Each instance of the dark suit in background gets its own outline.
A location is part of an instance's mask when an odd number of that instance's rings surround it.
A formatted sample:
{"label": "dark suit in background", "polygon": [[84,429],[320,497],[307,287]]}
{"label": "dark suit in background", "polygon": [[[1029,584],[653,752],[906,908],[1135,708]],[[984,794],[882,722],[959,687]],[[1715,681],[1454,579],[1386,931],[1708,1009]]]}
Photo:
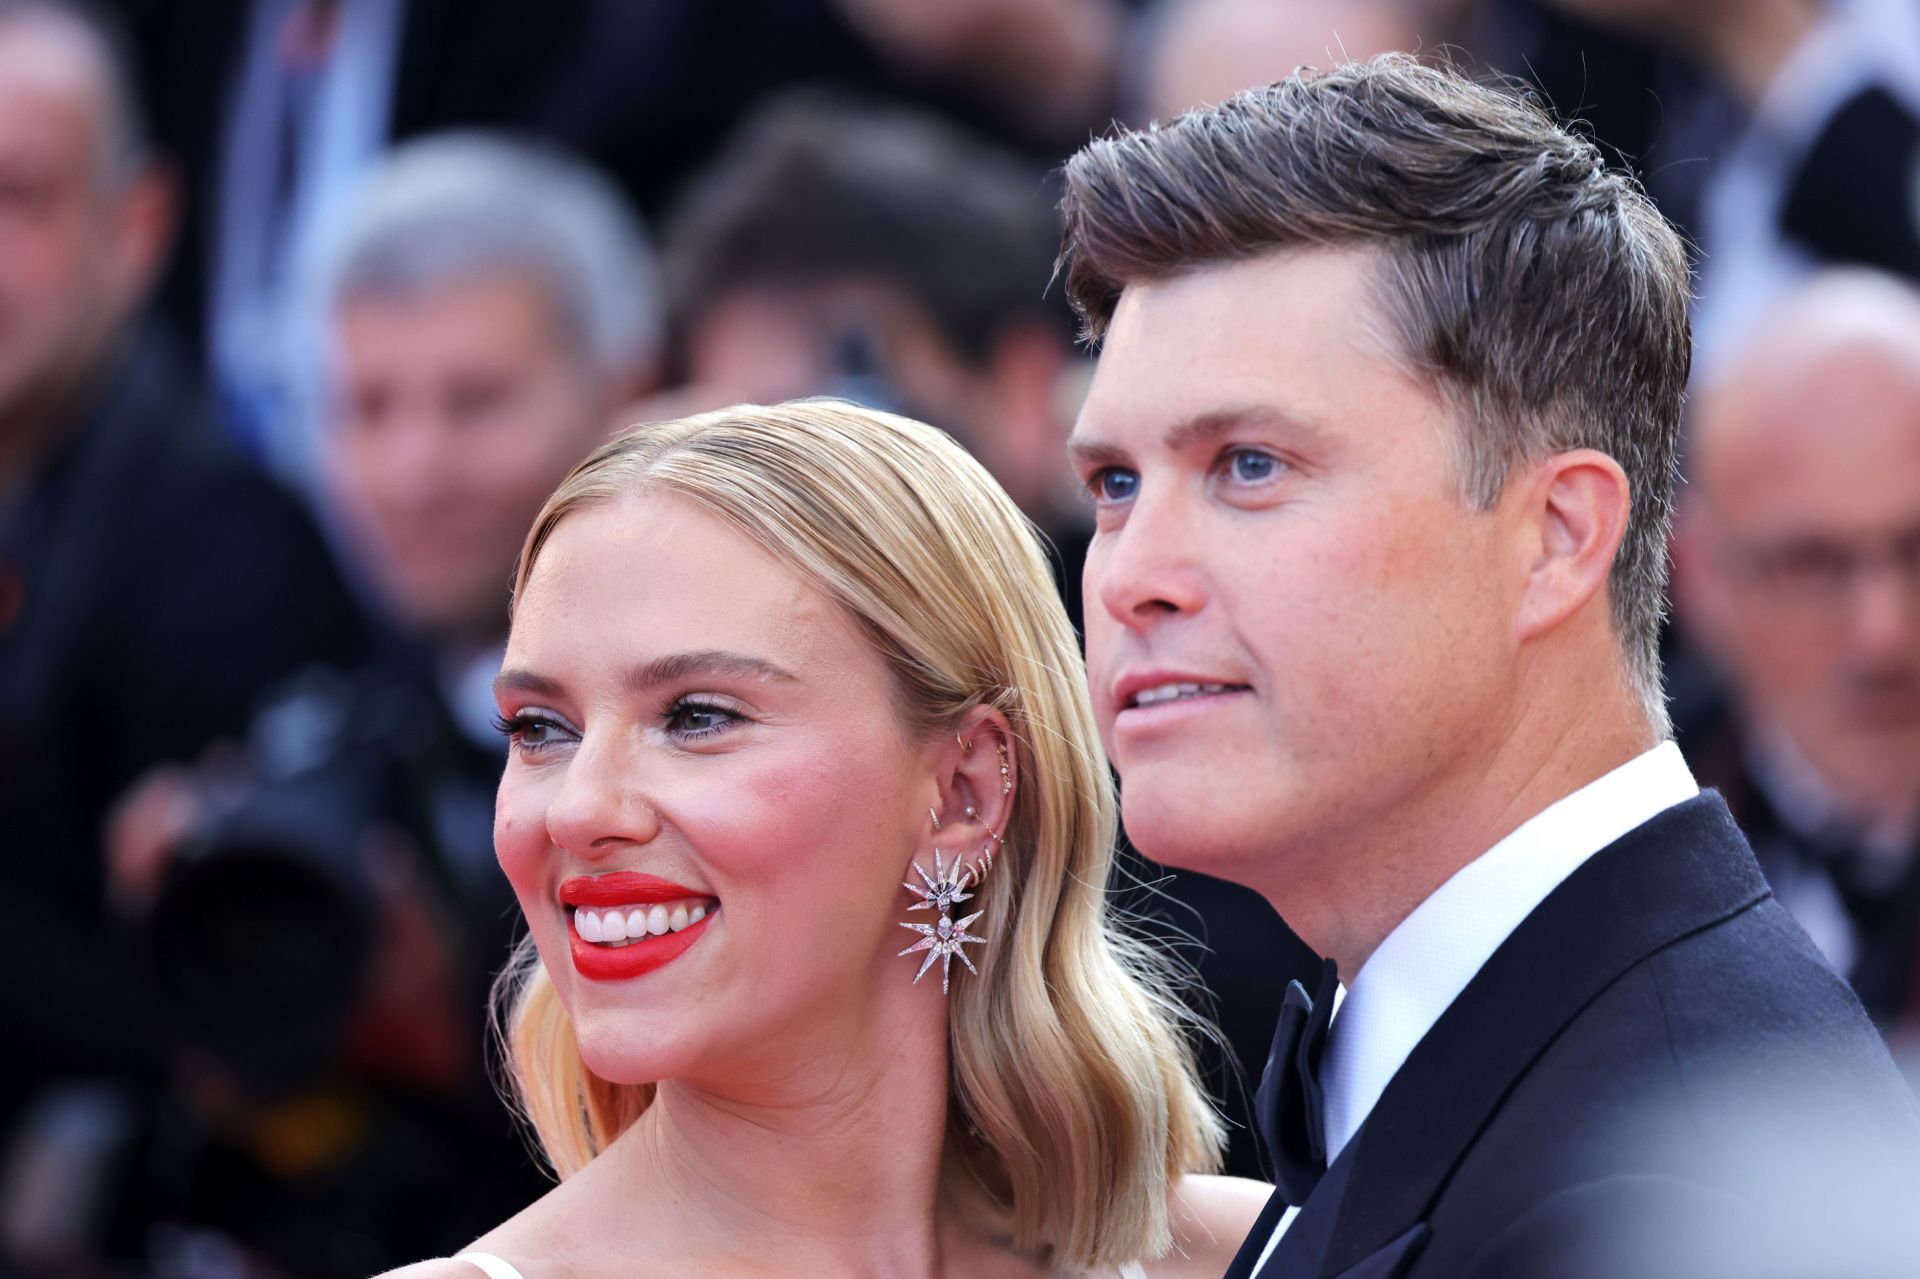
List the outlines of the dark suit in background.
{"label": "dark suit in background", "polygon": [[55,1074],[118,1075],[152,1068],[137,1008],[107,940],[100,826],[111,804],[133,780],[158,763],[192,760],[211,742],[240,732],[261,693],[314,661],[352,661],[363,649],[363,624],[305,507],[234,452],[211,426],[164,348],[143,340],[104,374],[105,384],[82,424],[0,509],[0,824],[0,912],[9,940],[0,977],[0,1021],[9,1027],[9,1049],[0,1059],[0,1128],[34,1082]]}

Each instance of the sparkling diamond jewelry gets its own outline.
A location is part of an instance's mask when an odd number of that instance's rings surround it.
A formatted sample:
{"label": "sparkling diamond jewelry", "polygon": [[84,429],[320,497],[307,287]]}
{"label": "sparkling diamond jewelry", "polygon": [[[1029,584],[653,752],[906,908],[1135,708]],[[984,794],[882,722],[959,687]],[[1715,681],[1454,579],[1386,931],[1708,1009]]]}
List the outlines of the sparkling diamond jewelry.
{"label": "sparkling diamond jewelry", "polygon": [[978,972],[964,952],[964,944],[986,944],[987,939],[966,931],[984,912],[976,912],[956,921],[951,916],[952,908],[974,896],[968,889],[977,887],[994,863],[995,848],[1002,840],[991,831],[979,857],[969,865],[958,854],[949,866],[940,848],[933,851],[934,868],[931,874],[917,861],[912,866],[921,883],[904,882],[902,886],[920,899],[909,906],[909,910],[937,910],[941,917],[932,925],[906,921],[900,926],[921,934],[921,939],[898,953],[902,956],[924,951],[926,955],[912,981],[916,984],[938,958],[942,965],[942,992],[949,993],[951,959],[957,955],[970,972]]}
{"label": "sparkling diamond jewelry", "polygon": [[945,915],[956,903],[970,899],[971,894],[964,891],[969,885],[978,881],[957,855],[950,867],[944,864],[941,850],[936,848],[933,853],[935,868],[931,875],[916,861],[912,867],[925,886],[917,886],[911,882],[904,882],[902,886],[923,899],[909,906],[909,910],[935,909]]}
{"label": "sparkling diamond jewelry", "polygon": [[921,939],[900,952],[902,956],[925,950],[926,955],[913,980],[915,985],[937,959],[942,963],[942,995],[949,993],[951,959],[957,956],[970,972],[979,973],[962,949],[964,944],[985,944],[986,939],[966,932],[967,927],[980,917],[980,911],[956,921],[943,914],[935,926],[906,921],[901,927],[924,934]]}

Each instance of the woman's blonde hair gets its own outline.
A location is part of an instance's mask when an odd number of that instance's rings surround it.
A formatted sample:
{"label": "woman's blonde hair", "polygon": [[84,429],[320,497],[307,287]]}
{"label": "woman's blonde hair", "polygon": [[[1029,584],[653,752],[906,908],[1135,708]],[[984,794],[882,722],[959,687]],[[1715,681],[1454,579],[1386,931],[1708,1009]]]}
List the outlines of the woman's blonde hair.
{"label": "woman's blonde hair", "polygon": [[[840,604],[861,624],[893,671],[903,718],[913,731],[951,730],[975,707],[992,706],[1011,723],[1021,780],[998,860],[976,903],[994,923],[989,945],[974,953],[980,976],[955,980],[950,1006],[951,1098],[945,1137],[951,1153],[1009,1213],[1014,1243],[1053,1264],[1089,1268],[1160,1255],[1170,1246],[1169,1193],[1178,1176],[1218,1165],[1221,1125],[1200,1091],[1165,955],[1117,931],[1106,892],[1117,825],[1112,780],[1098,746],[1078,649],[1035,531],[987,471],[944,433],[916,421],[818,399],[770,407],[742,406],[631,429],[594,451],[557,489],[532,526],[515,575],[517,599],[553,529],[571,512],[651,491],[690,500],[749,536]],[[528,939],[501,980],[501,1031],[516,1099],[558,1175],[570,1176],[638,1118],[652,1099],[652,1086],[609,1084],[584,1066],[570,1023]]]}

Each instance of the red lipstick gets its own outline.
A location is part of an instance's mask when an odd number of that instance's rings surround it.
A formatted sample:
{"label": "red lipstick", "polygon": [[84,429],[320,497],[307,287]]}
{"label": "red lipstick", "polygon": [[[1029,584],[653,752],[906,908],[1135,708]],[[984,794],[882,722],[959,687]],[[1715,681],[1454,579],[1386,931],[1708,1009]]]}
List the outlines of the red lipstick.
{"label": "red lipstick", "polygon": [[570,906],[591,906],[646,905],[675,900],[708,897],[712,894],[649,875],[633,872],[614,872],[595,876],[577,876],[564,881],[559,888],[559,901]]}
{"label": "red lipstick", "polygon": [[718,902],[712,894],[654,876],[630,871],[569,878],[560,885],[557,896],[566,907],[642,906],[697,898],[712,903],[704,917],[679,931],[647,936],[618,946],[586,941],[580,936],[571,913],[567,921],[571,960],[578,974],[592,981],[628,980],[656,970],[685,953],[702,936],[718,911]]}

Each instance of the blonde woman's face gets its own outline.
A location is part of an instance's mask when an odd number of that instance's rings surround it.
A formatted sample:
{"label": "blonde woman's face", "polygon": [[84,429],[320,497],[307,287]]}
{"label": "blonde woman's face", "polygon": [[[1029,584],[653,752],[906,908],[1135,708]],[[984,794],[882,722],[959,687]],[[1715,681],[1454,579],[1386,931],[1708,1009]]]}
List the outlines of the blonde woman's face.
{"label": "blonde woman's face", "polygon": [[844,611],[743,535],[680,497],[649,495],[566,515],[545,544],[520,597],[497,693],[513,742],[496,803],[495,847],[592,1071],[617,1084],[688,1078],[719,1085],[792,1070],[796,1051],[814,1052],[838,1020],[875,1016],[875,983],[905,985],[902,881],[923,831],[935,781],[925,752],[902,737],[884,661]]}

